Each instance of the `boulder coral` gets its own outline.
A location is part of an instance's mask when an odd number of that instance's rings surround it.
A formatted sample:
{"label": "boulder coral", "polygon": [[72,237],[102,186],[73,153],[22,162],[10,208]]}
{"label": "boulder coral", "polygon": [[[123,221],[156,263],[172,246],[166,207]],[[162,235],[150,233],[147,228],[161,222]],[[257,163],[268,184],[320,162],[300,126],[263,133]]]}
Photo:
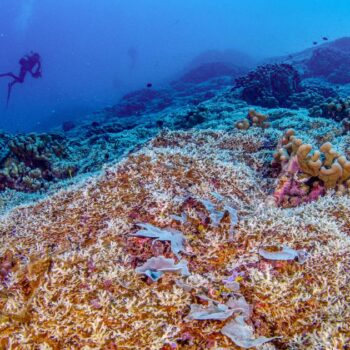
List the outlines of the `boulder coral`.
{"label": "boulder coral", "polygon": [[288,106],[288,100],[291,95],[302,90],[300,83],[301,83],[299,74],[295,68],[288,64],[268,64],[257,67],[256,70],[252,71],[245,76],[236,79],[234,90],[239,89],[239,97],[250,104],[265,107],[284,107]]}

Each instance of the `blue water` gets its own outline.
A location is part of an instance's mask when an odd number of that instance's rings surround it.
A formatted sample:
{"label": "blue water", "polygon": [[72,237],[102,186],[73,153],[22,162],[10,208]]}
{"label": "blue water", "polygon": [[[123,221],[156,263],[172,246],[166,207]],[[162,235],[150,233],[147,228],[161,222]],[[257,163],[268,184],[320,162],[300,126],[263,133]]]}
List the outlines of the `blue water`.
{"label": "blue water", "polygon": [[298,51],[308,47],[323,36],[333,39],[349,34],[350,2],[345,0],[310,0],[306,1],[254,0],[243,1],[229,0],[133,0],[123,1],[101,0],[97,1],[75,0],[0,0],[0,72],[12,71],[16,73],[19,69],[18,60],[25,54],[32,50],[38,51],[42,55],[43,71],[42,79],[27,78],[24,84],[15,86],[9,107],[5,108],[8,79],[0,79],[0,128],[12,132],[42,130],[58,124],[65,120],[81,120],[89,113],[115,103],[125,93],[144,86],[148,81],[159,87],[175,76],[197,56],[208,50],[237,50],[257,59]]}

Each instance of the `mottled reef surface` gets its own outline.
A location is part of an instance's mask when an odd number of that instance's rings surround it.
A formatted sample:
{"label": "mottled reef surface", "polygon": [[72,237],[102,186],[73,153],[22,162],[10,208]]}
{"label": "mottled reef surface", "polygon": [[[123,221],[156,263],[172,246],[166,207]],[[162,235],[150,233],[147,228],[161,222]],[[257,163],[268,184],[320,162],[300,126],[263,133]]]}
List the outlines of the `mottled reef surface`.
{"label": "mottled reef surface", "polygon": [[129,94],[116,104],[76,122],[69,121],[48,133],[15,135],[1,133],[0,141],[0,349],[236,349],[256,347],[263,349],[347,349],[350,342],[350,132],[350,79],[345,75],[350,69],[350,39],[344,38],[297,54],[270,60],[259,66],[247,68],[221,62],[206,63],[193,68],[165,87],[144,89]]}

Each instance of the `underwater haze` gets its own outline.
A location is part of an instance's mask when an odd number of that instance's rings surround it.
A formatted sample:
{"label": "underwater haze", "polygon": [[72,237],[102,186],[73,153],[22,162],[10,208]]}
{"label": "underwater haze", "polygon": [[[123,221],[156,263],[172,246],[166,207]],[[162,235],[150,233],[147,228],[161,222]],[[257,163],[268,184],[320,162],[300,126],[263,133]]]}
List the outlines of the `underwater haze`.
{"label": "underwater haze", "polygon": [[61,123],[66,120],[77,120],[94,111],[115,103],[124,94],[134,89],[143,87],[149,82],[159,87],[180,72],[197,56],[208,50],[237,50],[257,60],[271,56],[282,55],[309,47],[313,41],[319,41],[322,36],[336,38],[348,34],[349,28],[350,5],[348,1],[314,0],[303,1],[255,0],[238,1],[234,0],[130,0],[126,1],[114,0],[87,1],[83,0],[15,0],[1,0],[0,5],[0,73],[12,72],[17,74],[19,70],[19,59],[32,50],[40,53],[42,60],[42,78],[36,80],[28,76],[23,84],[14,86],[9,106],[6,110],[6,99],[8,78],[0,78],[0,128],[13,132],[43,130]]}

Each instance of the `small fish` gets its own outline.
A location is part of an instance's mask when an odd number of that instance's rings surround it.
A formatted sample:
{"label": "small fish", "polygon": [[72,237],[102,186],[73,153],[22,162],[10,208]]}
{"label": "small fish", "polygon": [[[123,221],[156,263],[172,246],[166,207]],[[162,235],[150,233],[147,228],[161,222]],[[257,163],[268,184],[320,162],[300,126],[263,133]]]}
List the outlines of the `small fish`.
{"label": "small fish", "polygon": [[315,41],[314,40],[313,45],[317,45],[317,42]]}
{"label": "small fish", "polygon": [[147,83],[146,87],[149,88],[150,88],[154,85],[151,83]]}
{"label": "small fish", "polygon": [[328,37],[322,37],[322,40],[327,41],[328,41]]}
{"label": "small fish", "polygon": [[157,119],[156,124],[158,128],[162,128],[164,125],[164,121],[160,120],[158,120]]}

